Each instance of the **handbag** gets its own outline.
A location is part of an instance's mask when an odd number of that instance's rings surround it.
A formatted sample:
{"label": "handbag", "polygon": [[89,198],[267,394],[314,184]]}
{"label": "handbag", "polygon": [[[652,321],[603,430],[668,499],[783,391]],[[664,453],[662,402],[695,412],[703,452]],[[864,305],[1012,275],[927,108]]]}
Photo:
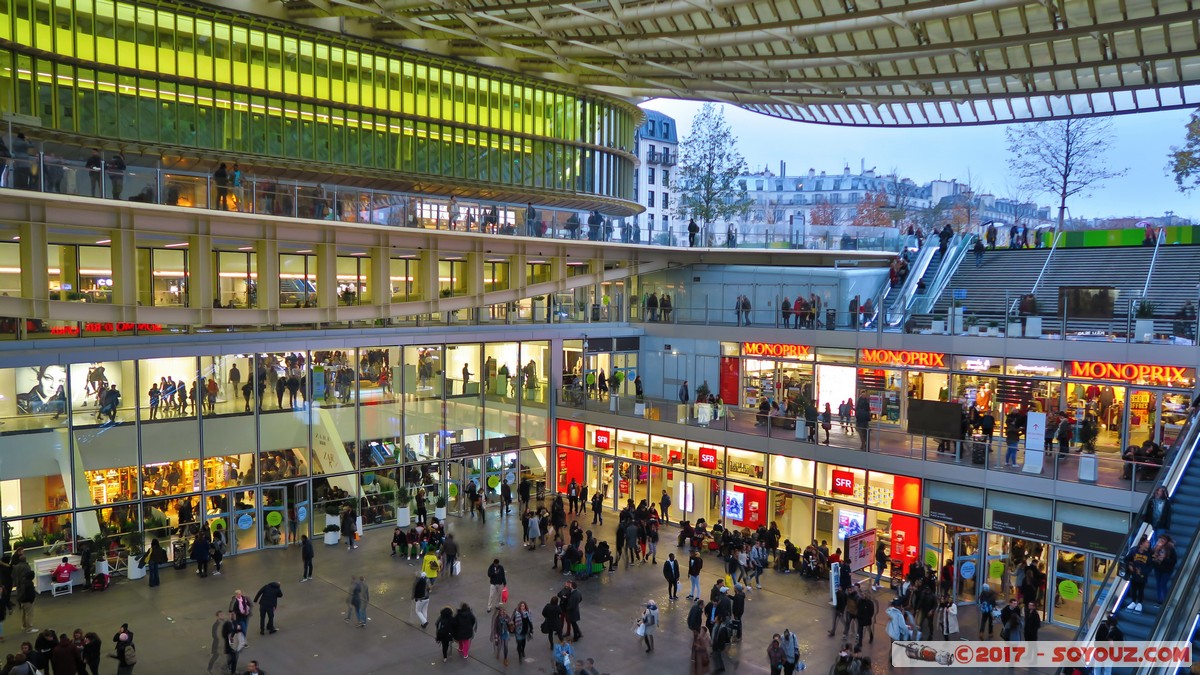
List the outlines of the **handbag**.
{"label": "handbag", "polygon": [[639,621],[635,629],[635,634],[639,637],[645,636],[645,632],[646,630],[644,622]]}
{"label": "handbag", "polygon": [[457,576],[461,574],[461,560],[455,559],[453,566],[452,575]]}
{"label": "handbag", "polygon": [[508,601],[509,595],[507,586],[503,586],[500,596],[501,600],[501,603],[507,603]]}

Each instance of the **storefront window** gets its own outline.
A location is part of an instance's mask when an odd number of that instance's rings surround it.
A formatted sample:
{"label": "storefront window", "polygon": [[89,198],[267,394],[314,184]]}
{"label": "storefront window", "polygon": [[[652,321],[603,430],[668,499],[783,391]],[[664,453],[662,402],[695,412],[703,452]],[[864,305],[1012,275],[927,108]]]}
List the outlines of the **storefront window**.
{"label": "storefront window", "polygon": [[766,453],[741,451],[729,448],[727,456],[727,474],[730,480],[743,480],[762,484],[765,479],[764,465]]}
{"label": "storefront window", "polygon": [[47,252],[50,299],[55,300],[112,303],[113,275],[110,249],[106,246],[91,246],[48,244]]}
{"label": "storefront window", "polygon": [[[245,246],[246,250],[226,251],[213,251],[216,262],[217,274],[214,291],[214,305],[226,308],[253,308],[258,306],[257,297],[257,258],[250,246]],[[281,279],[281,290],[285,284]],[[283,306],[291,307],[294,302]]]}
{"label": "storefront window", "polygon": [[336,263],[338,305],[345,305],[368,304],[372,302],[370,295],[370,284],[371,260],[365,252],[355,252],[348,256],[338,255]]}
{"label": "storefront window", "polygon": [[138,301],[144,306],[186,306],[188,273],[187,266],[187,251],[183,249],[139,248],[137,252],[138,284]]}
{"label": "storefront window", "polygon": [[706,472],[718,477],[723,475],[725,470],[725,448],[693,441],[689,441],[687,445],[687,467],[693,471]]}
{"label": "storefront window", "polygon": [[482,382],[486,401],[504,402],[509,406],[500,406],[496,409],[509,409],[516,401],[517,395],[516,390],[520,379],[514,376],[519,371],[520,355],[519,343],[512,342],[486,343],[484,347],[484,360],[482,366],[477,372]]}
{"label": "storefront window", "polygon": [[863,502],[866,492],[864,483],[866,475],[866,470],[826,464],[817,464],[816,475],[816,492],[819,496],[835,498],[848,501]]}
{"label": "storefront window", "polygon": [[767,525],[772,509],[766,489],[731,481],[726,483],[722,497],[723,505],[721,516],[727,527],[755,531],[758,527]]}
{"label": "storefront window", "polygon": [[10,242],[0,243],[0,292],[10,297],[22,297],[20,276],[21,272],[20,250],[19,244]]}
{"label": "storefront window", "polygon": [[[600,427],[593,425],[587,425],[584,437],[584,441],[588,450],[594,452],[602,454],[613,454],[615,448],[614,435],[614,430],[606,427]],[[562,425],[565,421],[559,420],[558,424]]]}
{"label": "storefront window", "polygon": [[318,263],[317,256],[307,252],[279,254],[279,307],[286,308],[317,307],[317,275]]}
{"label": "storefront window", "polygon": [[419,262],[413,258],[390,258],[390,290],[392,303],[405,302],[416,299],[415,282]]}
{"label": "storefront window", "polygon": [[369,467],[390,466],[402,461],[403,451],[403,400],[396,396],[394,386],[399,384],[398,372],[394,370],[401,360],[401,349],[397,347],[381,347],[361,350],[366,360],[366,367],[360,378],[359,435],[363,448],[360,454],[360,466]]}
{"label": "storefront window", "polygon": [[[549,398],[549,388],[550,348],[547,342],[521,342],[520,347],[521,359],[520,374],[520,384],[522,391],[522,410],[531,408],[546,411]],[[537,416],[544,418],[545,412],[536,412]],[[543,441],[548,437],[543,435],[536,438]]]}

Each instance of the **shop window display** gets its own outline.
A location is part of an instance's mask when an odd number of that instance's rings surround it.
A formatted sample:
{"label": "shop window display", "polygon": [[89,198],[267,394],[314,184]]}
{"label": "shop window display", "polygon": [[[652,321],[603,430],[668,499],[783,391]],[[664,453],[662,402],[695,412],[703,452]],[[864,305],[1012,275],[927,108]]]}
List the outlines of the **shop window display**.
{"label": "shop window display", "polygon": [[[521,356],[520,375],[520,384],[523,409],[538,409],[534,416],[545,417],[549,396],[549,381],[547,376],[550,371],[550,347],[548,342],[521,342],[520,347]],[[546,440],[547,436],[541,436],[542,441]],[[527,417],[529,412],[525,410]]]}
{"label": "shop window display", "polygon": [[361,492],[363,499],[363,508],[362,512],[364,527],[394,524],[396,520],[396,504],[399,492],[399,484],[396,478],[396,469],[368,472],[360,474]]}
{"label": "shop window display", "polygon": [[306,462],[307,448],[285,448],[287,449],[264,451],[259,453],[260,482],[265,483],[276,482],[306,478],[308,474],[308,463]]}
{"label": "shop window display", "polygon": [[803,550],[813,538],[814,512],[814,503],[811,497],[772,490],[769,494],[769,510],[767,516],[768,523],[773,523],[779,528],[781,535],[779,549],[785,548],[785,540],[790,540],[798,549]]}
{"label": "shop window display", "polygon": [[764,469],[765,457],[764,453],[750,452],[728,449],[727,454],[727,477],[732,479],[761,483],[765,481],[765,473]]}
{"label": "shop window display", "polygon": [[132,505],[120,505],[115,507],[82,511],[77,514],[77,529],[79,539],[91,542],[86,546],[93,551],[95,565],[98,569],[101,563],[107,565],[111,573],[126,570],[130,560],[134,561],[146,543],[136,507]]}
{"label": "shop window display", "polygon": [[[361,515],[361,507],[357,494],[358,480],[353,474],[313,478],[313,498],[315,512],[324,514],[328,518],[332,516],[334,525],[344,506],[354,510],[356,514]],[[314,523],[314,527],[323,523],[319,520]],[[320,529],[325,529],[323,524]]]}
{"label": "shop window display", "polygon": [[193,536],[198,530],[201,517],[200,508],[203,502],[198,496],[186,496],[178,498],[147,501],[142,504],[143,526],[149,536],[159,537],[164,544],[173,536]]}
{"label": "shop window display", "polygon": [[[16,423],[3,426],[4,433],[0,433],[0,464],[5,469],[0,481],[0,506],[5,517],[10,518],[67,509],[78,502],[73,487],[77,479],[71,473],[71,466],[65,430],[55,429],[17,434]],[[0,403],[7,402],[11,404],[11,400],[0,400]]]}
{"label": "shop window display", "polygon": [[250,453],[219,456],[209,456],[204,459],[204,490],[208,491],[232,488],[255,484],[256,480],[255,461],[255,455]]}

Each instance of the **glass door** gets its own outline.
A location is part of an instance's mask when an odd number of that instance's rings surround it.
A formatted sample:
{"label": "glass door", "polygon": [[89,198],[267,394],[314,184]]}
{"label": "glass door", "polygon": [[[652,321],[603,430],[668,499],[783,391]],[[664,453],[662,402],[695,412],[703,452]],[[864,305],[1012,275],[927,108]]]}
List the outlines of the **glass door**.
{"label": "glass door", "polygon": [[281,487],[265,487],[261,489],[262,499],[262,539],[264,548],[284,548],[288,545],[287,530],[288,513],[289,509],[288,488],[281,485]]}
{"label": "glass door", "polygon": [[980,567],[980,558],[979,533],[974,531],[956,533],[954,537],[955,587],[955,599],[961,603],[974,603],[977,597],[979,580],[980,575],[985,573]]}
{"label": "glass door", "polygon": [[1084,600],[1086,589],[1087,554],[1080,552],[1063,549],[1058,549],[1056,556],[1054,586],[1046,592],[1053,592],[1053,610],[1050,618],[1053,622],[1076,628],[1079,627],[1084,608]]}
{"label": "glass door", "polygon": [[233,509],[231,521],[230,533],[231,539],[229,549],[230,553],[241,553],[259,549],[262,545],[260,535],[259,497],[257,488],[247,490],[234,490],[229,493],[229,499]]}
{"label": "glass door", "polygon": [[936,573],[940,573],[943,556],[947,547],[947,537],[946,526],[939,523],[926,521],[925,526],[921,563]]}
{"label": "glass door", "polygon": [[289,489],[289,496],[288,509],[285,513],[287,544],[299,544],[299,536],[307,534],[311,538],[313,534],[311,526],[311,499],[308,482],[298,482],[291,485]]}

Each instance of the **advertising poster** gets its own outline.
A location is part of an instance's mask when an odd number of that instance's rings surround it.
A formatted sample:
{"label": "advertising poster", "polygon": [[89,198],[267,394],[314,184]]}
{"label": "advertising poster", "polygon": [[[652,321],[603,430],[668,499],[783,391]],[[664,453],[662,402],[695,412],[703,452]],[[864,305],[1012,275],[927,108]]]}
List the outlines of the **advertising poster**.
{"label": "advertising poster", "polygon": [[846,541],[846,560],[850,567],[852,572],[857,571],[874,564],[874,554],[876,546],[877,530],[873,528],[850,536]]}
{"label": "advertising poster", "polygon": [[[133,392],[124,391],[124,387],[121,381],[121,370],[119,362],[98,362],[96,363],[77,363],[70,366],[72,409],[83,407],[98,407],[100,393],[110,387],[117,387],[122,396],[122,404],[132,404],[132,399],[128,398]],[[186,371],[179,374],[187,375]]]}
{"label": "advertising poster", "polygon": [[838,509],[838,539],[843,541],[854,535],[864,532],[864,514],[857,512]]}
{"label": "advertising poster", "polygon": [[20,368],[15,371],[16,405],[18,415],[51,414],[60,414],[65,413],[67,372],[66,367],[61,365],[45,365],[47,366]]}
{"label": "advertising poster", "polygon": [[742,493],[734,491],[723,491],[723,517],[728,520],[733,520],[740,521],[744,519],[745,512],[744,497]]}

